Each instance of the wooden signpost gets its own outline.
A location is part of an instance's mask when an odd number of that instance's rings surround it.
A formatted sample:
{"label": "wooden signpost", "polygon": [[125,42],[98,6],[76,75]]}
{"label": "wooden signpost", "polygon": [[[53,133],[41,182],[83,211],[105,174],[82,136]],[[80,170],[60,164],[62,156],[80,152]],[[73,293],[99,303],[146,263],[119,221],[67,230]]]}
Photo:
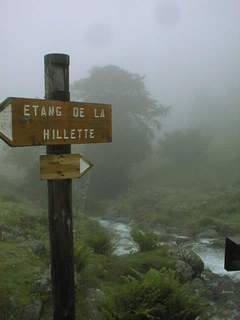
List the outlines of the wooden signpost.
{"label": "wooden signpost", "polygon": [[47,179],[48,185],[48,198],[49,230],[51,257],[52,290],[54,306],[54,320],[75,320],[75,305],[73,243],[72,200],[72,178],[80,177],[92,167],[91,162],[81,155],[71,154],[71,144],[103,143],[112,141],[112,124],[111,105],[105,104],[78,102],[70,102],[69,83],[69,56],[64,54],[49,54],[44,57],[45,79],[45,99],[7,98],[0,106],[0,138],[10,146],[14,147],[46,145],[48,154],[40,157],[40,173],[41,179]]}

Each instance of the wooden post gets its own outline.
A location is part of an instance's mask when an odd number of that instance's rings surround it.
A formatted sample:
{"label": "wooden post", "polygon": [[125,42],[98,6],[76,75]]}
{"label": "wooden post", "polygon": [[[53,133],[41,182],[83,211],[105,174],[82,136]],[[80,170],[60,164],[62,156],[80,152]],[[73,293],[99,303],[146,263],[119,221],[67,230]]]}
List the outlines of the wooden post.
{"label": "wooden post", "polygon": [[[48,180],[49,224],[50,247],[51,253],[51,264],[52,286],[54,309],[54,320],[75,320],[75,302],[74,279],[73,237],[72,212],[72,182],[70,178],[65,180]],[[45,98],[55,100],[70,101],[69,86],[69,56],[64,54],[49,54],[44,57],[45,71]],[[49,145],[47,148],[47,154],[67,154],[71,153],[71,145]]]}

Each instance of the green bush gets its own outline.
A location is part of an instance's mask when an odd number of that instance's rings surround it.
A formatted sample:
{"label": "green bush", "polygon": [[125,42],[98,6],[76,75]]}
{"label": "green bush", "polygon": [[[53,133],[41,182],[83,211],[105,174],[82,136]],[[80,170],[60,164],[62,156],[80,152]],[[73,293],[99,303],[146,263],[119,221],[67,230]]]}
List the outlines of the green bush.
{"label": "green bush", "polygon": [[155,234],[152,232],[139,230],[135,228],[133,228],[131,232],[131,235],[133,239],[139,246],[140,251],[149,251],[154,249],[158,247],[159,241],[159,237]]}
{"label": "green bush", "polygon": [[138,277],[127,277],[122,285],[104,289],[104,294],[101,301],[99,301],[99,308],[101,311],[105,320],[188,320],[193,320],[203,312],[203,305],[199,297],[194,294],[186,285],[181,285],[177,279],[173,271],[168,271],[165,269],[158,271],[151,269],[144,275],[138,274]]}
{"label": "green bush", "polygon": [[96,221],[91,220],[89,219],[90,220],[85,220],[84,229],[85,230],[79,231],[82,233],[81,237],[84,244],[92,249],[94,253],[103,254],[111,254],[111,253],[113,249],[111,237],[110,233]]}
{"label": "green bush", "polygon": [[87,235],[85,241],[86,241],[86,245],[93,249],[94,252],[100,254],[110,254],[112,250],[111,238],[110,237],[108,233],[108,232],[99,233],[101,232],[93,234],[91,234]]}
{"label": "green bush", "polygon": [[133,254],[116,257],[115,256],[111,266],[111,275],[115,277],[115,279],[120,278],[123,276],[133,275],[133,269],[141,273],[146,273],[152,268],[159,270],[163,268],[169,268],[174,269],[176,261],[174,257],[170,257],[168,253],[168,249],[163,247],[151,251],[141,252],[137,252]]}
{"label": "green bush", "polygon": [[87,217],[80,213],[75,216],[75,220],[74,237],[76,246],[80,245],[81,246],[88,247],[93,253],[100,254],[110,255],[113,251],[112,238],[110,232],[105,228],[97,221],[93,219]]}

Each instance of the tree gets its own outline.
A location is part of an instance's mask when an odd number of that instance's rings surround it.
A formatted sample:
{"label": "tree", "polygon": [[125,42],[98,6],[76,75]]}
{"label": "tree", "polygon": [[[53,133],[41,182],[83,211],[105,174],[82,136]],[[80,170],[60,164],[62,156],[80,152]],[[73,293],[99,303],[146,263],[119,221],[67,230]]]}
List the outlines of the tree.
{"label": "tree", "polygon": [[130,179],[130,171],[134,164],[141,162],[151,152],[151,140],[154,134],[154,129],[160,129],[160,121],[162,117],[167,114],[168,108],[164,107],[151,97],[144,84],[144,77],[137,74],[133,74],[116,66],[110,65],[103,67],[94,67],[90,72],[90,77],[74,82],[71,89],[73,99],[79,99],[82,101],[108,103],[112,104],[113,118],[113,140],[112,144],[87,146],[86,150],[89,155],[91,160],[95,163],[95,168],[90,187],[90,194],[94,194],[94,196],[114,196],[118,194],[128,186]]}
{"label": "tree", "polygon": [[[79,100],[84,101],[108,103],[112,104],[113,118],[113,142],[106,144],[99,144],[81,146],[80,151],[83,151],[95,165],[93,169],[87,174],[91,176],[90,184],[88,184],[87,176],[73,182],[74,202],[81,208],[85,200],[81,199],[81,189],[84,191],[84,185],[87,185],[89,197],[87,198],[92,202],[91,194],[96,199],[99,197],[111,197],[117,195],[127,187],[129,187],[131,168],[136,164],[142,161],[151,151],[151,140],[154,134],[154,130],[160,129],[160,121],[164,115],[166,115],[168,109],[164,107],[151,97],[144,84],[144,77],[139,75],[130,73],[115,66],[107,66],[105,67],[96,67],[92,69],[88,78],[74,82],[71,88],[71,100]],[[21,189],[23,194],[32,199],[46,205],[46,182],[39,179],[39,153],[45,153],[45,148],[38,147],[34,148],[22,148],[14,151],[14,157],[11,151],[7,152],[5,160],[14,163],[23,174]],[[73,152],[78,152],[80,147],[74,145]],[[85,198],[85,193],[82,197]]]}

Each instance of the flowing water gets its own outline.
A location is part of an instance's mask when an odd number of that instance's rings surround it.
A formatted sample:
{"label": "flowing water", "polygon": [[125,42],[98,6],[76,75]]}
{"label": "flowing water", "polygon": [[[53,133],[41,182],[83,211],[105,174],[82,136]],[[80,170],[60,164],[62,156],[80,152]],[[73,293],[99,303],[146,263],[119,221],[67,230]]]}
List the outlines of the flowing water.
{"label": "flowing water", "polygon": [[114,241],[114,252],[112,252],[116,255],[122,255],[132,253],[138,251],[138,247],[136,243],[133,240],[130,234],[131,230],[131,226],[130,228],[129,225],[123,223],[108,221],[110,220],[98,219],[99,223],[102,225],[112,233]]}
{"label": "flowing water", "polygon": [[240,271],[229,272],[224,269],[224,249],[220,248],[217,248],[211,245],[211,239],[203,239],[198,242],[193,244],[192,246],[192,250],[198,254],[200,256],[204,263],[206,268],[210,269],[212,272],[222,276],[226,275],[232,278],[233,280],[238,281],[240,280]]}
{"label": "flowing water", "polygon": [[[197,242],[193,242],[191,241],[187,242],[185,246],[189,247],[196,253],[200,256],[204,263],[206,268],[219,275],[226,275],[232,278],[233,280],[238,281],[240,280],[240,271],[232,272],[227,272],[224,268],[224,249],[214,247],[212,239],[201,239]],[[113,235],[115,247],[114,254],[119,255],[127,254],[132,253],[138,251],[138,246],[133,240],[130,234],[131,228],[128,224],[102,219],[98,219],[101,225],[107,228]],[[179,238],[179,236],[175,235],[175,238]]]}

